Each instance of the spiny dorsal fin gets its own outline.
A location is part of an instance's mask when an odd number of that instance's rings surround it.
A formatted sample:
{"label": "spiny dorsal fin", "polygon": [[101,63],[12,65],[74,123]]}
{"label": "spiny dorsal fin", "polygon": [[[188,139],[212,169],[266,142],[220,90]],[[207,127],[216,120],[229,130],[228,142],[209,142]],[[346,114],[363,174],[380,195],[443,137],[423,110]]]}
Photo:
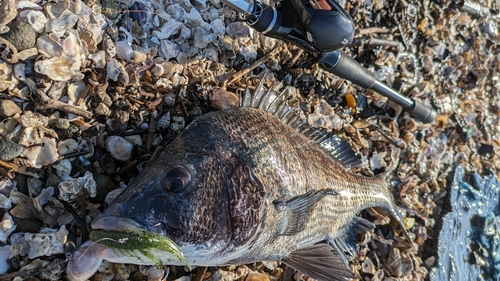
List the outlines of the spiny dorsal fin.
{"label": "spiny dorsal fin", "polygon": [[291,253],[286,257],[282,259],[282,262],[299,271],[319,281],[344,281],[355,277],[345,264],[342,259],[334,249],[326,244],[322,243],[299,249]]}
{"label": "spiny dorsal fin", "polygon": [[244,94],[240,99],[240,106],[258,108],[276,116],[293,128],[305,136],[319,144],[324,150],[348,169],[359,166],[362,162],[358,154],[354,151],[348,143],[340,139],[336,134],[327,132],[314,128],[308,124],[307,120],[298,105],[290,105],[290,101],[300,95],[295,87],[287,86],[278,93],[281,84],[276,82],[277,86],[273,86],[267,89],[264,84],[265,78],[271,73],[265,72],[259,84],[253,93],[247,88]]}

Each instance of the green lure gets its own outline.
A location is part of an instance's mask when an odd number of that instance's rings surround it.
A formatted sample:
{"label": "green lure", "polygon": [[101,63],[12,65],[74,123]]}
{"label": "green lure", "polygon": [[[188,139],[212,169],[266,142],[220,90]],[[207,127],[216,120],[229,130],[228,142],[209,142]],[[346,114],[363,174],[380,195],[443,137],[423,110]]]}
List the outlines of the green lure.
{"label": "green lure", "polygon": [[159,268],[163,268],[163,261],[151,254],[149,250],[154,249],[168,252],[176,256],[178,260],[186,265],[191,271],[191,266],[185,258],[177,245],[173,241],[166,237],[156,233],[147,231],[117,231],[95,230],[90,233],[90,240],[113,248],[131,250],[137,250],[149,259],[153,264]]}

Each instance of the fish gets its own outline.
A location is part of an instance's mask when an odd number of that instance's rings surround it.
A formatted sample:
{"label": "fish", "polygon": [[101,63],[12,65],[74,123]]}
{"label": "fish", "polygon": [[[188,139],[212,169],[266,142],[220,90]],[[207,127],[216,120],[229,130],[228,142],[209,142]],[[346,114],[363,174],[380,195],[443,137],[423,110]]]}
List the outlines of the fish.
{"label": "fish", "polygon": [[[299,109],[292,102],[291,91],[287,88],[279,94],[262,91],[258,94],[246,94],[240,100],[240,106],[212,112],[202,115],[191,123],[172,141],[102,213],[96,215],[91,225],[93,229],[107,231],[148,231],[165,236],[177,245],[186,262],[193,266],[220,266],[252,263],[267,260],[279,261],[319,281],[344,280],[355,277],[347,265],[359,249],[355,235],[374,229],[374,224],[356,215],[369,207],[388,215],[402,229],[401,240],[411,243],[404,229],[401,216],[383,176],[368,177],[350,171],[351,167],[360,165],[361,160],[348,144],[336,135],[310,127]],[[91,276],[103,259],[113,262],[151,264],[151,260],[136,249],[118,249],[95,243],[85,243],[68,266],[68,274],[71,280],[82,280]],[[167,265],[180,265],[184,264],[171,253],[158,250],[150,253]]]}

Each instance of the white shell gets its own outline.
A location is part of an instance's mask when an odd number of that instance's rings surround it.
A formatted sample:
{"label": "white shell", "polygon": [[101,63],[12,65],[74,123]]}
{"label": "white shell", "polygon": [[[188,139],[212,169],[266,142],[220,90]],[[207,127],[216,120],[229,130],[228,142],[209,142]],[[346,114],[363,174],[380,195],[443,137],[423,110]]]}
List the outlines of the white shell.
{"label": "white shell", "polygon": [[104,247],[103,245],[93,242],[89,240],[82,245],[74,254],[72,259],[69,260],[66,270],[66,272],[68,275],[68,280],[73,281],[80,281],[89,279],[99,268],[102,263],[103,259],[99,257],[100,248]]}
{"label": "white shell", "polygon": [[106,62],[105,57],[106,59],[106,55],[105,51],[102,50],[95,53],[89,55],[88,58],[94,62],[94,67],[99,68],[105,68],[106,66]]}
{"label": "white shell", "polygon": [[42,187],[44,183],[39,179],[32,177],[30,178],[28,178],[27,183],[28,189],[28,193],[31,198],[35,197],[39,195],[42,189]]}
{"label": "white shell", "polygon": [[387,153],[387,151],[382,151],[384,152],[374,153],[372,156],[369,161],[370,163],[370,168],[373,170],[379,169],[383,167],[387,166],[387,165],[384,159],[386,157]]}
{"label": "white shell", "polygon": [[180,50],[180,48],[174,43],[168,40],[162,40],[160,43],[160,55],[166,60],[170,60],[168,59],[174,58],[179,54]]}
{"label": "white shell", "polygon": [[10,85],[12,80],[11,77],[13,71],[12,70],[12,66],[6,62],[0,60],[0,81],[2,81],[2,83],[0,85],[0,91],[3,91],[7,89]]}
{"label": "white shell", "polygon": [[189,13],[185,13],[184,15],[185,21],[184,21],[186,25],[192,28],[198,27],[202,27],[203,29],[208,30],[210,29],[210,25],[204,21],[200,13],[195,9],[191,9]]}
{"label": "white shell", "polygon": [[131,45],[130,44],[127,40],[121,40],[123,41],[118,41],[114,43],[116,48],[116,54],[118,57],[130,62],[132,55],[133,50]]}
{"label": "white shell", "polygon": [[17,58],[21,61],[29,60],[31,59],[35,59],[38,54],[38,50],[36,47],[28,49],[20,51],[22,52],[17,53]]}
{"label": "white shell", "polygon": [[58,158],[59,156],[56,149],[56,144],[54,139],[44,137],[39,140],[38,143],[44,143],[44,146],[38,145],[29,147],[24,151],[23,155],[28,159],[28,163],[33,167],[38,168],[54,163]]}
{"label": "white shell", "polygon": [[126,187],[122,187],[111,191],[107,194],[105,198],[105,202],[109,205],[118,195],[120,195],[125,188]]}
{"label": "white shell", "polygon": [[58,142],[58,146],[57,150],[60,155],[65,155],[63,154],[71,153],[76,151],[78,147],[77,141],[71,138],[64,140]]}
{"label": "white shell", "polygon": [[0,223],[0,240],[2,243],[6,243],[8,238],[16,228],[16,226],[13,221],[11,215],[7,212],[5,212],[1,222]]}
{"label": "white shell", "polygon": [[26,77],[25,76],[25,64],[21,63],[18,63],[14,65],[14,72],[15,78],[16,78],[20,81],[25,81]]}
{"label": "white shell", "polygon": [[211,28],[215,35],[220,36],[224,34],[225,32],[225,27],[224,22],[220,19],[216,19],[210,23]]}
{"label": "white shell", "polygon": [[24,114],[17,118],[17,121],[24,127],[46,127],[48,126],[49,118],[37,112],[34,113],[30,111],[26,111]]}
{"label": "white shell", "polygon": [[81,151],[89,151],[89,153],[82,156],[83,158],[87,158],[87,159],[94,155],[95,148],[94,147],[94,143],[89,139],[83,138],[78,141],[78,150]]}
{"label": "white shell", "polygon": [[52,18],[52,19],[60,17],[63,13],[65,11],[69,8],[70,4],[71,3],[67,0],[61,0],[54,3],[50,3],[45,6],[45,9],[50,18]]}
{"label": "white shell", "polygon": [[5,26],[15,19],[16,15],[17,15],[16,10],[16,0],[3,0],[1,5],[0,6],[1,7],[0,14],[0,26]]}
{"label": "white shell", "polygon": [[107,73],[109,78],[114,81],[118,81],[119,80],[124,82],[124,84],[128,84],[129,77],[127,72],[123,65],[116,60],[117,59],[112,59],[107,65]]}
{"label": "white shell", "polygon": [[52,197],[55,195],[54,194],[54,188],[53,186],[49,186],[49,187],[42,189],[40,193],[36,198],[40,205],[43,205],[46,204],[51,198],[56,199]]}
{"label": "white shell", "polygon": [[9,265],[7,261],[11,253],[10,246],[11,245],[8,245],[0,247],[0,274],[3,274],[9,271]]}
{"label": "white shell", "polygon": [[180,22],[176,21],[175,19],[171,19],[171,20],[164,24],[160,30],[155,30],[151,33],[156,37],[161,40],[165,40],[167,39],[174,34],[176,34],[184,25]]}
{"label": "white shell", "polygon": [[23,1],[17,1],[16,6],[17,10],[28,9],[42,10],[43,8],[39,5],[31,1],[25,0],[21,0]]}
{"label": "white shell", "polygon": [[47,58],[51,58],[56,56],[60,56],[62,53],[63,49],[62,45],[51,38],[51,37],[44,35],[45,36],[40,36],[37,40],[37,50]]}
{"label": "white shell", "polygon": [[46,60],[37,61],[35,64],[35,71],[41,74],[46,75],[53,80],[58,81],[67,81],[71,79],[73,75],[79,74],[80,64],[73,59],[64,57],[54,57],[50,59]]}
{"label": "white shell", "polygon": [[56,254],[64,253],[64,244],[67,240],[68,231],[63,224],[58,232],[45,234],[43,233],[25,233],[24,238],[27,242],[29,246],[29,251],[28,258],[33,259],[40,256],[50,256]]}
{"label": "white shell", "polygon": [[156,64],[151,70],[151,74],[158,77],[163,75],[164,73],[164,67],[160,64]]}
{"label": "white shell", "polygon": [[90,197],[95,197],[97,193],[96,188],[96,183],[93,177],[91,172],[86,172],[83,176],[75,179],[67,177],[67,180],[61,182],[58,186],[60,192],[59,194],[59,198],[65,201],[70,201],[75,199],[81,192],[84,188],[88,192]]}
{"label": "white shell", "polygon": [[57,176],[61,177],[61,176],[65,175],[69,175],[72,169],[72,165],[69,159],[64,159],[60,161],[59,162],[59,163],[55,165],[53,165],[53,167],[56,171]]}
{"label": "white shell", "polygon": [[257,55],[257,49],[258,49],[257,45],[253,44],[249,45],[245,45],[240,48],[240,53],[245,59],[245,61],[250,62],[256,59]]}
{"label": "white shell", "polygon": [[120,161],[128,161],[131,157],[132,150],[133,148],[133,144],[123,138],[119,136],[111,136],[106,139],[106,148],[113,158]]}
{"label": "white shell", "polygon": [[[126,140],[132,144],[134,145],[141,146],[143,144],[141,136],[138,134],[134,135],[126,136],[125,139]],[[129,131],[131,131],[130,129]]]}
{"label": "white shell", "polygon": [[66,10],[57,18],[48,20],[46,25],[45,26],[45,31],[48,33],[53,33],[58,37],[62,37],[67,30],[72,29],[75,24],[76,24],[78,20],[78,16],[68,10]]}
{"label": "white shell", "polygon": [[41,33],[44,31],[47,20],[45,16],[41,11],[29,10],[30,11],[25,11],[21,12],[21,16],[25,18],[26,23],[28,23],[37,33]]}
{"label": "white shell", "polygon": [[323,128],[329,131],[334,130],[340,130],[343,125],[341,118],[334,112],[332,107],[327,103],[323,99],[314,107],[314,113],[309,114],[308,119],[308,123],[315,128]]}
{"label": "white shell", "polygon": [[205,29],[201,28],[193,28],[194,38],[193,42],[195,47],[200,48],[204,48],[208,46],[208,44],[214,41],[215,37],[213,34],[209,34]]}
{"label": "white shell", "polygon": [[[6,196],[0,193],[0,208],[9,210],[12,207],[11,202]],[[0,241],[2,241],[1,238]]]}
{"label": "white shell", "polygon": [[148,50],[147,48],[143,48],[139,46],[135,45],[132,46],[133,51],[131,55],[131,62],[136,63],[140,63],[146,60],[148,55]]}
{"label": "white shell", "polygon": [[75,82],[68,85],[67,92],[69,98],[69,102],[67,103],[74,105],[80,97],[80,95],[84,92],[85,88],[86,85],[82,82]]}

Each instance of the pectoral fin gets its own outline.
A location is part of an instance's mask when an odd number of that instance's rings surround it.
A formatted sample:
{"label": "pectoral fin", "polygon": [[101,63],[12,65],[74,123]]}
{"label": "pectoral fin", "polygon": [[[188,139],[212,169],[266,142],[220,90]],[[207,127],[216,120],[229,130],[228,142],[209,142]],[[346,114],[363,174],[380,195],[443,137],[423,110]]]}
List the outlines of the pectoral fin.
{"label": "pectoral fin", "polygon": [[286,257],[282,259],[282,262],[310,277],[318,280],[319,281],[331,281],[333,280],[344,281],[350,278],[356,278],[346,266],[343,260],[331,246],[321,243],[297,250],[291,253]]}
{"label": "pectoral fin", "polygon": [[354,217],[351,223],[347,226],[345,228],[341,235],[333,240],[334,247],[338,250],[338,253],[342,258],[346,264],[355,257],[356,253],[360,250],[356,238],[357,235],[364,232],[369,231],[375,227],[375,225],[368,221],[362,218],[358,217]]}
{"label": "pectoral fin", "polygon": [[322,190],[318,190],[310,191],[302,195],[294,197],[286,202],[278,201],[274,201],[275,207],[284,213],[284,217],[285,225],[284,230],[279,234],[284,235],[294,235],[304,229],[308,218],[310,213],[313,209],[315,204],[328,195],[337,195],[339,194],[330,189],[324,189]]}

